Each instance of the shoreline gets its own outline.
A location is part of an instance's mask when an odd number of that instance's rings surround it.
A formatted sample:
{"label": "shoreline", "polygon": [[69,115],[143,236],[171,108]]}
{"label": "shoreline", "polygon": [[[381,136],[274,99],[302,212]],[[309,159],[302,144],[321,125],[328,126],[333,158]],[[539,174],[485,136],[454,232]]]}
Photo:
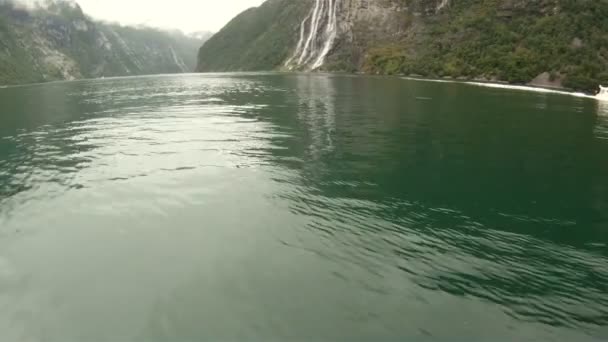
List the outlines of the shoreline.
{"label": "shoreline", "polygon": [[[543,93],[547,93],[572,96],[582,98],[594,99],[598,101],[608,101],[608,98],[601,98],[596,95],[590,95],[582,92],[570,91],[565,88],[546,87],[530,85],[518,85],[497,81],[493,82],[491,81],[471,79],[469,80],[463,80],[444,78],[429,78],[413,76],[397,75],[376,75],[364,73],[322,72],[314,72],[305,72],[311,74],[345,75],[364,76],[376,76],[393,77],[406,80],[441,83],[450,83],[491,88],[514,90]],[[181,76],[235,74],[244,73],[256,74],[261,73],[294,74],[302,73],[290,71],[289,72],[278,70],[280,71],[261,71],[249,72],[245,71],[233,72],[203,72],[164,74],[135,75],[121,76],[117,76],[102,78],[86,78],[71,80],[57,80],[45,82],[29,83],[10,85],[0,85],[0,89],[42,85],[46,84],[83,81],[98,80],[104,80],[126,78],[148,77],[161,76]]]}
{"label": "shoreline", "polygon": [[565,95],[584,98],[594,99],[600,101],[606,101],[606,99],[599,98],[595,95],[591,95],[580,92],[570,91],[564,88],[552,88],[529,85],[517,85],[513,84],[496,82],[477,80],[465,80],[443,79],[437,79],[406,76],[400,76],[400,78],[408,80],[422,81],[426,82],[447,83],[463,84],[468,85],[482,87],[502,89],[516,90],[541,93],[547,93]]}

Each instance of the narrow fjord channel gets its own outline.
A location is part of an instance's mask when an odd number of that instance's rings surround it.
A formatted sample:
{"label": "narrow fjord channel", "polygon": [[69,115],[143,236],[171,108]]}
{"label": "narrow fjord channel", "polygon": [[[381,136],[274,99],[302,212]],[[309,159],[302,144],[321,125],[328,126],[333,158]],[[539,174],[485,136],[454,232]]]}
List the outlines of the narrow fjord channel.
{"label": "narrow fjord channel", "polygon": [[603,102],[561,95],[389,78],[309,74],[237,73],[123,78],[56,83],[0,89],[3,114],[0,118],[0,340],[99,341],[155,341],[333,339],[493,339],[497,336],[516,340],[531,339],[588,340],[608,338],[608,107]]}

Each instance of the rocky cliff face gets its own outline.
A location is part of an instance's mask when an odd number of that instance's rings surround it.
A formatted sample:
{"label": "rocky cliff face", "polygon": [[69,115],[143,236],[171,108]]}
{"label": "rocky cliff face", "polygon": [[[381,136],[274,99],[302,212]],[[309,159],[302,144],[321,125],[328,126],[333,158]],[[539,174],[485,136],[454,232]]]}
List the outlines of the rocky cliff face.
{"label": "rocky cliff face", "polygon": [[[326,68],[331,68],[360,70],[365,68],[369,51],[379,47],[402,44],[405,48],[404,41],[409,38],[417,40],[419,44],[424,44],[425,35],[427,28],[426,21],[439,18],[442,10],[447,10],[451,0],[414,0],[408,1],[386,0],[341,0],[339,15],[339,37],[329,56]],[[411,49],[408,53],[415,56],[419,48]]]}
{"label": "rocky cliff face", "polygon": [[[608,1],[536,0],[532,1],[516,0],[301,0],[301,9],[289,12],[289,20],[282,18],[283,25],[266,25],[255,34],[256,44],[243,48],[226,40],[221,48],[210,42],[204,45],[199,55],[199,71],[217,70],[266,69],[357,71],[371,73],[417,75],[433,77],[471,78],[519,83],[540,82],[546,85],[559,86],[591,91],[600,83],[608,81]],[[273,22],[273,17],[265,15],[263,7],[272,5],[276,13],[282,13],[295,2],[288,0],[270,0],[261,7],[244,13],[215,36],[219,39],[228,32],[234,37],[245,31],[243,23],[260,22]],[[258,45],[265,45],[264,55],[277,55],[281,58],[267,59],[272,63],[258,64],[221,63],[220,55],[259,54]],[[288,36],[275,46],[266,41],[278,35]],[[206,63],[215,59],[217,63]]]}
{"label": "rocky cliff face", "polygon": [[57,0],[49,2],[47,7],[27,8],[5,0],[0,0],[0,84],[12,84],[58,80],[165,73],[177,73],[194,71],[196,64],[196,52],[202,43],[200,39],[186,36],[180,33],[165,32],[149,28],[135,28],[97,22],[86,16],[75,2]]}
{"label": "rocky cliff face", "polygon": [[447,5],[447,0],[419,0],[407,1],[383,0],[314,0],[310,11],[300,24],[300,39],[293,55],[285,64],[290,69],[312,70],[320,68],[342,68],[349,64],[349,68],[357,68],[362,66],[365,52],[373,46],[391,43],[398,41],[406,30],[411,29],[408,25],[408,15],[412,14],[418,16],[433,12]]}

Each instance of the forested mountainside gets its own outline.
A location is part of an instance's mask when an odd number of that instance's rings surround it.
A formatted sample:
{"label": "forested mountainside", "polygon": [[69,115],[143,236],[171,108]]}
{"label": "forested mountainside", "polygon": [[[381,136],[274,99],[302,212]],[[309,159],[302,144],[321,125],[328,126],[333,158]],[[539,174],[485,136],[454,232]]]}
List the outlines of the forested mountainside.
{"label": "forested mountainside", "polygon": [[242,13],[205,44],[199,52],[198,71],[254,70],[280,69],[340,71],[477,79],[568,88],[593,92],[600,83],[608,83],[608,0],[297,0],[269,0],[261,6]]}
{"label": "forested mountainside", "polygon": [[293,1],[289,0],[268,0],[259,7],[247,10],[236,17],[221,30],[219,35],[212,36],[199,51],[199,63],[197,69],[201,71],[270,70],[279,66],[287,58],[298,38],[294,32],[296,25],[310,8],[310,0]]}
{"label": "forested mountainside", "polygon": [[0,85],[100,77],[189,72],[194,71],[196,64],[196,52],[203,42],[200,38],[187,36],[179,32],[169,32],[143,27],[128,27],[96,21],[85,15],[80,7],[76,2],[65,0],[47,1],[45,7],[27,8],[11,1],[0,0]]}

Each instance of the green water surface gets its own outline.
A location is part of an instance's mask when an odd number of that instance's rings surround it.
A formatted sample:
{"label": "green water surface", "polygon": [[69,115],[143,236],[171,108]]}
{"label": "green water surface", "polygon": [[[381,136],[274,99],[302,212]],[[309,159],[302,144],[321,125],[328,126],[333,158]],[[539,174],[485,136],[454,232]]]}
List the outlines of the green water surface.
{"label": "green water surface", "polygon": [[608,104],[591,99],[555,94],[390,78],[295,74],[247,74],[243,73],[125,78],[57,83],[0,89],[0,341],[396,340],[595,340],[608,338]]}

